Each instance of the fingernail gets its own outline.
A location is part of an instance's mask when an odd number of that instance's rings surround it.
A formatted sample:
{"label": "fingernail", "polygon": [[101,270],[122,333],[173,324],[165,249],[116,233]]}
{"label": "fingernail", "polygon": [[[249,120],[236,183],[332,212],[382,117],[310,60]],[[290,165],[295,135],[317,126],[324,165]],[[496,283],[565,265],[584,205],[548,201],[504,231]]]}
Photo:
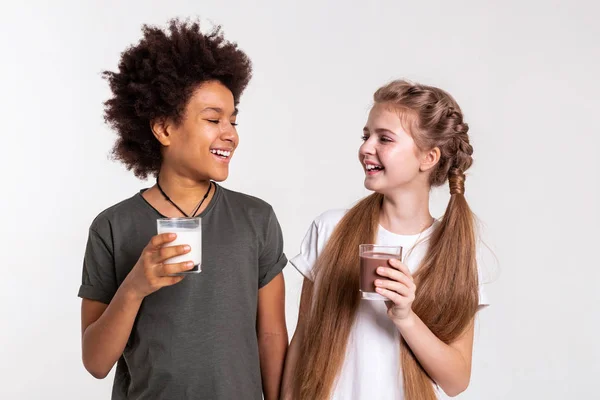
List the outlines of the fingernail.
{"label": "fingernail", "polygon": [[381,285],[382,281],[381,283],[381,280],[375,280],[375,285]]}
{"label": "fingernail", "polygon": [[377,272],[381,272],[380,273],[384,272],[384,268],[383,267],[379,267],[377,270]]}
{"label": "fingernail", "polygon": [[193,265],[194,265],[192,261],[190,261],[186,263],[186,266],[189,267],[193,267]]}
{"label": "fingernail", "polygon": [[184,248],[185,252],[186,251],[190,250],[190,246],[189,245],[185,245]]}

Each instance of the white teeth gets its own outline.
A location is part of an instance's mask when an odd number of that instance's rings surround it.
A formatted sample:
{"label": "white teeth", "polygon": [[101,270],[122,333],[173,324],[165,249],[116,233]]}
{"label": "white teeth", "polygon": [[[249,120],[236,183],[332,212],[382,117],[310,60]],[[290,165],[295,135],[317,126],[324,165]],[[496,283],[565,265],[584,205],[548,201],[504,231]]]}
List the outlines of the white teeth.
{"label": "white teeth", "polygon": [[366,164],[366,170],[368,171],[373,170],[380,166],[370,164]]}
{"label": "white teeth", "polygon": [[209,151],[214,154],[226,157],[229,157],[231,155],[231,151],[216,150],[212,149]]}

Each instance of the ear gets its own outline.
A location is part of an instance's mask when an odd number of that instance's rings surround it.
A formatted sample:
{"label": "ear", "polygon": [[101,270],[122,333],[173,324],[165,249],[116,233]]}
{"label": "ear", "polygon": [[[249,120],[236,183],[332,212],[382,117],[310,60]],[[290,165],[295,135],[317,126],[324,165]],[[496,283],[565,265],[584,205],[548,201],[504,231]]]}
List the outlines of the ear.
{"label": "ear", "polygon": [[172,125],[168,119],[164,118],[158,118],[150,122],[150,126],[154,136],[163,146],[169,146],[171,141]]}
{"label": "ear", "polygon": [[420,168],[420,172],[425,172],[430,170],[439,162],[441,154],[440,150],[437,146],[432,149],[422,153]]}

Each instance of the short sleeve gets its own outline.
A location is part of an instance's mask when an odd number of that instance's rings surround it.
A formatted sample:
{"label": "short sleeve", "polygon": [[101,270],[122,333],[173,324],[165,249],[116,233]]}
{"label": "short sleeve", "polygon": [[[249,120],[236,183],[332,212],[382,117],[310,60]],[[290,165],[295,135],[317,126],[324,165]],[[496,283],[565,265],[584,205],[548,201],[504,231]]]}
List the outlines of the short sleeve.
{"label": "short sleeve", "polygon": [[82,283],[79,290],[78,297],[99,301],[106,304],[109,304],[118,288],[115,270],[113,254],[111,247],[109,238],[104,238],[97,232],[93,229],[90,229],[83,264]]}
{"label": "short sleeve", "polygon": [[491,267],[493,265],[495,258],[490,249],[480,240],[477,245],[477,262],[478,272],[479,294],[479,308],[481,309],[490,305],[490,301],[486,289],[487,282],[488,284]]}
{"label": "short sleeve", "polygon": [[481,283],[479,285],[479,307],[484,308],[482,307],[486,307],[490,305],[487,293],[485,289],[485,284]]}
{"label": "short sleeve", "polygon": [[265,286],[275,277],[280,273],[287,264],[288,261],[283,251],[284,245],[282,231],[274,212],[271,208],[268,220],[266,233],[263,247],[259,259],[259,289]]}
{"label": "short sleeve", "polygon": [[319,232],[317,222],[313,221],[306,234],[300,246],[300,253],[289,261],[290,263],[304,276],[312,281],[314,281],[313,269],[316,261],[319,255]]}

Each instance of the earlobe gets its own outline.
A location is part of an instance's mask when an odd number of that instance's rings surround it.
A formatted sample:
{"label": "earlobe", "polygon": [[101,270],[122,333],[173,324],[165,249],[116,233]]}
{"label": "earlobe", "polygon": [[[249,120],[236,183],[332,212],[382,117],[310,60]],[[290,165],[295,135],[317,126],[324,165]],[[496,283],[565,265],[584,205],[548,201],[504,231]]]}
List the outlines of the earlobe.
{"label": "earlobe", "polygon": [[164,119],[156,119],[150,122],[150,127],[156,139],[164,146],[170,146],[170,138],[169,127],[168,122]]}
{"label": "earlobe", "polygon": [[424,155],[421,164],[420,171],[425,172],[431,169],[439,162],[441,154],[439,147],[434,147],[434,148],[424,153]]}

